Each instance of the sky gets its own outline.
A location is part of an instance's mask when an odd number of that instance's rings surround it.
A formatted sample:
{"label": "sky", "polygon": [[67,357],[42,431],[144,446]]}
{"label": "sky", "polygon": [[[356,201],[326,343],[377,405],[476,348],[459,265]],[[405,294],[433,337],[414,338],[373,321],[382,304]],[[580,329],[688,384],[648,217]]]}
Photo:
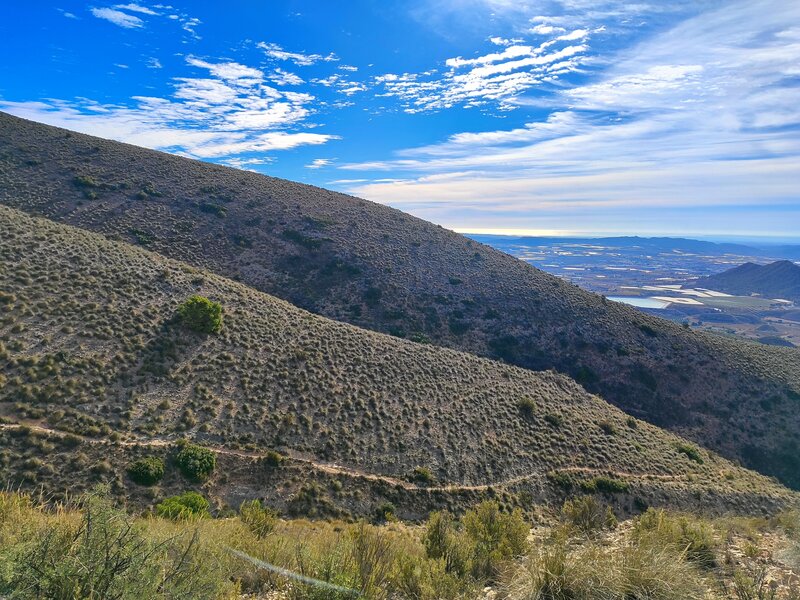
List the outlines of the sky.
{"label": "sky", "polygon": [[638,0],[340,0],[187,1],[118,3],[66,1],[5,2],[0,24],[0,110],[45,123],[198,159],[309,183],[383,203],[460,232],[565,235],[675,235],[695,237],[770,237],[800,241],[800,3],[792,0]]}

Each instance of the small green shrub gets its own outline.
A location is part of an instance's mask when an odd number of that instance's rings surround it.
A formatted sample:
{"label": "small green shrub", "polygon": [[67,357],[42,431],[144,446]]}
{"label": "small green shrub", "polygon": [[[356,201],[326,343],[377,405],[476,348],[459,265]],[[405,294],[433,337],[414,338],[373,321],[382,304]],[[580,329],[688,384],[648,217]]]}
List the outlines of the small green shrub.
{"label": "small green shrub", "polygon": [[197,518],[201,518],[209,516],[209,503],[200,493],[189,491],[180,495],[169,497],[165,499],[160,503],[156,505],[156,512],[158,516],[174,520]]}
{"label": "small green shrub", "polygon": [[177,310],[183,324],[190,329],[202,333],[216,333],[220,331],[222,324],[222,307],[220,303],[214,302],[203,296],[194,295],[181,304]]}
{"label": "small green shrub", "polygon": [[565,501],[561,511],[561,517],[564,522],[586,535],[616,527],[617,520],[610,506],[603,505],[591,496],[585,496]]}
{"label": "small green shrub", "polygon": [[284,459],[283,455],[276,451],[270,449],[265,455],[264,460],[266,464],[270,467],[275,468],[280,467]]}
{"label": "small green shrub", "polygon": [[274,531],[278,521],[278,516],[275,511],[263,505],[261,501],[255,499],[241,504],[239,517],[242,522],[249,528],[251,532],[259,538],[264,538]]}
{"label": "small green shrub", "polygon": [[82,175],[74,177],[73,181],[76,186],[82,188],[92,188],[98,186],[97,182],[90,176]]}
{"label": "small green shrub", "polygon": [[157,483],[164,477],[165,467],[163,460],[157,457],[146,457],[137,460],[130,464],[128,468],[128,473],[131,479],[137,484],[147,486],[151,486]]}
{"label": "small green shrub", "polygon": [[396,507],[392,502],[388,502],[384,502],[377,507],[375,511],[375,516],[378,522],[382,521],[389,522],[397,520],[396,513]]}
{"label": "small green shrub", "polygon": [[616,478],[605,476],[599,476],[587,480],[581,481],[578,486],[585,492],[590,493],[598,492],[610,494],[623,493],[629,491],[629,486],[627,482]]}
{"label": "small green shrub", "polygon": [[705,522],[697,518],[672,514],[662,509],[650,508],[637,519],[634,526],[633,535],[638,542],[652,542],[664,546],[670,546],[685,554],[687,559],[707,568],[713,567],[716,563],[716,550],[717,543],[712,528]]}
{"label": "small green shrub", "polygon": [[223,206],[215,203],[209,202],[201,202],[198,206],[201,211],[208,214],[212,214],[220,218],[225,217],[227,213],[227,209]]}
{"label": "small green shrub", "polygon": [[183,474],[192,481],[201,482],[207,479],[215,469],[216,463],[216,456],[214,452],[206,448],[194,444],[184,443],[176,456],[175,462]]}
{"label": "small green shrub", "polygon": [[438,560],[443,560],[446,572],[454,574],[462,578],[468,573],[472,559],[473,547],[465,532],[458,530],[457,523],[449,512],[445,511],[431,513],[427,522],[423,542],[427,557]]}
{"label": "small green shrub", "polygon": [[534,400],[528,397],[523,397],[517,402],[517,406],[521,413],[523,417],[528,418],[532,417],[536,409],[536,404]]}
{"label": "small green shrub", "polygon": [[607,435],[614,435],[618,432],[614,424],[608,421],[601,421],[599,424],[600,429]]}
{"label": "small green shrub", "polygon": [[573,488],[575,484],[575,477],[569,473],[561,471],[551,471],[546,474],[547,479],[553,484],[562,489],[569,490]]}
{"label": "small green shrub", "polygon": [[435,481],[435,477],[432,472],[428,468],[419,466],[414,468],[411,475],[410,479],[414,482],[423,485],[432,485]]}
{"label": "small green shrub", "polygon": [[519,509],[510,514],[501,512],[498,503],[493,501],[484,501],[474,509],[467,512],[462,519],[465,530],[473,545],[472,574],[479,578],[490,578],[496,575],[502,563],[510,559],[523,555],[527,549],[527,539],[530,528]]}
{"label": "small green shrub", "polygon": [[563,417],[560,415],[551,413],[544,416],[544,420],[550,425],[554,427],[560,427],[563,423]]}
{"label": "small green shrub", "polygon": [[679,442],[675,444],[676,450],[680,453],[684,454],[691,460],[700,464],[704,464],[704,459],[700,453],[699,449],[694,446],[687,443]]}
{"label": "small green shrub", "polygon": [[10,597],[25,599],[43,598],[72,599],[82,598],[131,600],[137,598],[159,599],[190,598],[200,600],[210,600],[221,597],[225,579],[219,564],[215,564],[200,547],[197,536],[178,535],[164,540],[157,540],[148,535],[142,524],[114,507],[108,496],[108,487],[101,486],[82,499],[79,523],[54,516],[35,532],[33,539],[20,547],[15,554],[4,554],[3,567],[11,577],[10,582],[2,577],[3,592],[11,592]]}

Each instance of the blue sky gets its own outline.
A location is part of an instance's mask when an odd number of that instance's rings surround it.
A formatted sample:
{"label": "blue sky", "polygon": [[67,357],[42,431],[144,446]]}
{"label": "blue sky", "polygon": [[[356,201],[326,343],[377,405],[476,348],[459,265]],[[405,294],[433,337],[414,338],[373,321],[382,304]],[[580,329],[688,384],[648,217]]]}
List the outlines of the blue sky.
{"label": "blue sky", "polygon": [[690,0],[621,2],[608,0],[275,1],[204,2],[42,2],[6,4],[0,26],[0,110],[91,134],[336,189],[399,208],[450,228],[467,232],[800,237],[800,3],[783,0],[718,1]]}

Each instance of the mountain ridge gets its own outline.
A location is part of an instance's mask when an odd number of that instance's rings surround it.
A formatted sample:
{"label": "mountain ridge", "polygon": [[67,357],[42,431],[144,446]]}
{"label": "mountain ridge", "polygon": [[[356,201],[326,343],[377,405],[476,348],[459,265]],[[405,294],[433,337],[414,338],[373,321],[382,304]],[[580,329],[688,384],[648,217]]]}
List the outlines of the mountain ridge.
{"label": "mountain ridge", "polygon": [[[6,458],[0,463],[3,479],[17,484],[76,491],[115,473],[114,488],[135,503],[148,502],[144,492],[119,475],[133,457],[156,452],[169,458],[170,446],[185,436],[217,450],[226,468],[201,487],[230,505],[265,494],[278,506],[287,506],[313,482],[326,488],[338,477],[355,482],[363,497],[331,494],[330,502],[357,514],[369,514],[379,496],[405,502],[409,515],[421,497],[426,508],[476,494],[492,495],[492,486],[542,502],[556,501],[571,486],[590,487],[602,479],[624,512],[634,511],[635,497],[642,503],[690,506],[700,493],[711,512],[765,510],[791,502],[797,494],[654,426],[631,418],[563,375],[552,372],[537,373],[449,349],[407,341],[326,319],[230,280],[95,234],[0,206],[0,253],[11,269],[0,271],[2,318],[0,325],[0,359],[4,365],[0,399],[5,424],[0,432]],[[224,323],[218,335],[201,335],[184,329],[175,320],[176,309],[184,299],[198,292],[223,303]],[[269,470],[263,460],[272,449],[287,457],[285,469]],[[179,489],[188,482],[174,478],[167,485]],[[398,486],[394,479],[416,481],[418,485]]]}
{"label": "mountain ridge", "polygon": [[774,299],[788,299],[800,303],[800,266],[789,260],[779,260],[765,265],[748,262],[718,274],[699,279],[696,285],[703,287],[737,295],[749,295],[754,293]]}
{"label": "mountain ridge", "polygon": [[796,442],[800,418],[793,408],[800,397],[800,358],[788,349],[762,347],[693,332],[584,291],[496,250],[391,208],[314,187],[90,137],[0,114],[0,203],[94,231],[224,275],[319,314],[365,328],[501,360],[532,370],[557,369],[633,415],[669,428],[739,461],[800,488],[800,465]]}

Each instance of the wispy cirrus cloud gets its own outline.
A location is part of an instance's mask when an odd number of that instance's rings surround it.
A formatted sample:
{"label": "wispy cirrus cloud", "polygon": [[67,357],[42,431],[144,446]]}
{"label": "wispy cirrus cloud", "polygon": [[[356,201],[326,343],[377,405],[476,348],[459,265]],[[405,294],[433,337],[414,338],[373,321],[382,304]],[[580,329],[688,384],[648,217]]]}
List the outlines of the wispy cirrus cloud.
{"label": "wispy cirrus cloud", "polygon": [[252,159],[236,157],[248,153],[267,153],[309,145],[320,145],[339,138],[335,135],[296,130],[311,113],[310,105],[316,100],[311,94],[281,91],[265,83],[265,75],[261,70],[231,61],[214,61],[188,56],[185,61],[190,66],[208,73],[208,77],[178,77],[173,80],[174,91],[171,97],[135,96],[130,105],[100,103],[85,99],[73,101],[53,100],[34,102],[0,101],[0,108],[23,117],[91,134],[199,158],[224,159],[230,164],[264,164],[260,162],[236,162]]}
{"label": "wispy cirrus cloud", "polygon": [[488,38],[494,45],[503,48],[470,58],[460,56],[449,58],[443,63],[447,70],[441,71],[437,68],[421,73],[386,74],[375,77],[372,83],[381,90],[379,96],[399,99],[405,112],[416,113],[441,110],[456,107],[485,107],[509,111],[516,108],[515,97],[536,86],[556,81],[567,74],[579,71],[588,59],[590,31],[586,29],[577,29],[561,35],[564,29],[551,27],[542,30],[552,34],[548,40],[534,44],[524,44],[522,38],[510,39],[498,36]]}
{"label": "wispy cirrus cloud", "polygon": [[308,54],[300,52],[292,52],[286,50],[276,43],[258,42],[257,47],[263,50],[264,54],[269,58],[282,61],[290,61],[299,66],[309,66],[319,62],[335,62],[340,59],[332,52],[327,55],[315,54]]}
{"label": "wispy cirrus cloud", "polygon": [[[614,220],[642,222],[642,229],[672,220],[674,231],[685,231],[687,214],[716,214],[722,230],[735,225],[743,230],[778,217],[787,229],[800,228],[800,212],[796,192],[800,174],[800,103],[800,27],[800,7],[775,0],[759,3],[738,2],[691,18],[607,60],[607,67],[587,84],[567,86],[548,96],[520,95],[515,102],[552,110],[547,119],[508,129],[459,133],[438,144],[399,151],[394,159],[342,165],[347,171],[404,173],[387,183],[373,179],[344,186],[348,191],[466,229],[512,220],[533,229],[569,221],[586,230],[614,231]],[[476,70],[528,59],[528,47],[506,46],[503,51],[457,62],[458,66]]]}
{"label": "wispy cirrus cloud", "polygon": [[317,158],[310,163],[304,166],[309,169],[319,169],[332,164],[333,160],[325,158]]}
{"label": "wispy cirrus cloud", "polygon": [[128,29],[140,28],[144,26],[143,20],[137,16],[112,8],[91,8],[90,11],[92,15],[98,18],[109,22],[120,27]]}
{"label": "wispy cirrus cloud", "polygon": [[146,18],[157,17],[179,24],[182,30],[189,34],[190,38],[197,40],[201,37],[196,33],[196,29],[201,23],[200,19],[175,10],[171,6],[160,4],[150,7],[135,3],[128,3],[102,7],[90,7],[89,12],[95,17],[107,21],[125,29],[144,29],[147,24]]}

